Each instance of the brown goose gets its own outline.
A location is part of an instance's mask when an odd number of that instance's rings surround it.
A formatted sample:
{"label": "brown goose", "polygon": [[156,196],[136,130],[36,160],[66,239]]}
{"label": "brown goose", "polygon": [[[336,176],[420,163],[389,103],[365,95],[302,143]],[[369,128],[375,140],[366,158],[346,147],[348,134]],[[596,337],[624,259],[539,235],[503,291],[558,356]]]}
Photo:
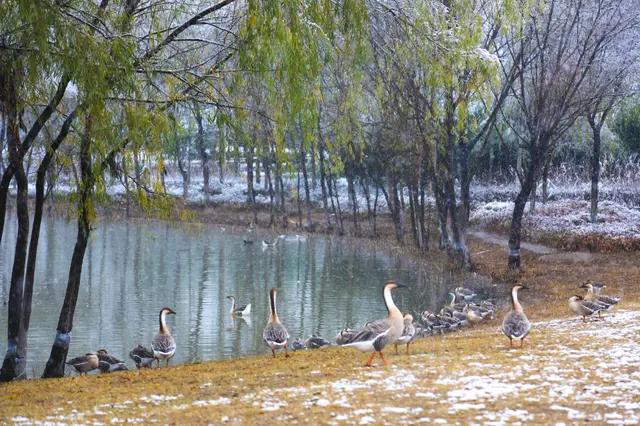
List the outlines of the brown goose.
{"label": "brown goose", "polygon": [[530,288],[523,284],[518,284],[513,287],[511,292],[512,300],[512,309],[503,320],[502,327],[502,331],[510,340],[510,348],[513,348],[513,339],[520,339],[521,344],[520,347],[523,347],[524,341],[532,327],[522,308],[518,300],[518,290],[522,289],[526,289]]}
{"label": "brown goose", "polygon": [[230,314],[233,315],[249,315],[251,311],[251,304],[249,304],[241,306],[237,306],[236,304],[236,300],[234,296],[227,296],[226,298],[231,300],[232,302],[232,306],[230,309]]}
{"label": "brown goose", "polygon": [[272,288],[269,293],[270,299],[270,316],[267,324],[263,332],[263,338],[266,344],[271,348],[274,359],[275,357],[275,350],[284,347],[285,351],[285,357],[290,357],[287,346],[287,342],[290,337],[289,333],[281,323],[277,314],[276,303],[276,289]]}
{"label": "brown goose", "polygon": [[383,355],[382,351],[387,345],[395,343],[402,334],[404,327],[404,320],[400,311],[396,306],[393,301],[391,293],[393,289],[405,287],[407,286],[393,281],[389,281],[383,285],[383,297],[388,313],[385,319],[367,323],[358,334],[353,337],[350,343],[343,346],[350,346],[365,352],[373,352],[365,366],[372,366],[372,362],[376,352],[379,354],[384,364],[389,365]]}
{"label": "brown goose", "polygon": [[73,358],[67,361],[66,364],[71,366],[75,368],[78,373],[86,375],[88,372],[99,368],[99,361],[98,357],[95,353],[91,352],[84,355]]}
{"label": "brown goose", "polygon": [[[587,290],[587,292],[583,299],[591,302],[595,302],[602,306],[603,310],[610,310],[614,306],[620,302],[621,297],[612,297],[599,294],[602,288],[606,287],[606,285],[598,283],[592,283],[591,281],[587,280],[579,287]],[[602,309],[598,311],[598,316],[602,317],[601,313]]]}
{"label": "brown goose", "polygon": [[144,368],[150,368],[156,359],[152,350],[147,348],[140,344],[139,344],[129,352],[129,357],[133,360],[136,365],[137,369]]}
{"label": "brown goose", "polygon": [[106,373],[116,371],[124,371],[128,370],[125,363],[117,358],[109,354],[106,349],[101,349],[96,352],[99,360],[99,368],[102,373]]}
{"label": "brown goose", "polygon": [[176,345],[174,340],[166,325],[166,316],[169,314],[177,314],[169,308],[166,307],[161,309],[159,316],[159,331],[154,338],[152,342],[152,348],[154,356],[157,361],[157,365],[159,368],[161,359],[165,360],[165,367],[168,367],[170,359],[174,356],[176,349]]}
{"label": "brown goose", "polygon": [[603,305],[597,303],[593,301],[589,301],[578,295],[574,295],[569,300],[569,307],[571,311],[583,317],[583,323],[587,324],[586,323],[586,317],[590,316],[599,311],[603,309]]}
{"label": "brown goose", "polygon": [[413,317],[410,313],[406,313],[403,319],[404,327],[401,335],[395,343],[396,356],[398,353],[398,344],[406,344],[406,354],[409,355],[409,346],[412,341],[417,337],[416,329],[413,323]]}

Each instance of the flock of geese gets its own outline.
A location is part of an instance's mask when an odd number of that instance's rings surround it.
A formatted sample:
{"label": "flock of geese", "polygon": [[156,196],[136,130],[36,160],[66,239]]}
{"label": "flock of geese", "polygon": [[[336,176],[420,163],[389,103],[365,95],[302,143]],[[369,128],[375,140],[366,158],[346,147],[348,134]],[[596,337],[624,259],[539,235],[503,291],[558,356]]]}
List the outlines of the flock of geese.
{"label": "flock of geese", "polygon": [[[496,306],[486,299],[478,303],[473,302],[477,295],[470,289],[459,287],[449,294],[451,300],[438,314],[426,311],[421,312],[422,325],[415,325],[412,314],[402,314],[392,299],[392,291],[408,286],[395,281],[387,281],[382,288],[382,295],[388,314],[384,319],[368,322],[359,329],[345,328],[336,335],[335,344],[372,353],[365,366],[371,366],[377,352],[384,365],[388,364],[382,350],[391,345],[395,345],[395,351],[398,355],[398,345],[406,345],[406,354],[410,353],[409,346],[417,337],[454,330],[463,326],[473,327],[485,319],[493,319]],[[176,343],[166,325],[166,315],[176,314],[172,309],[165,307],[159,312],[159,330],[152,341],[150,349],[139,344],[128,353],[138,369],[152,367],[154,360],[158,367],[163,359],[167,368],[176,350]],[[586,281],[579,288],[586,290],[586,294],[572,296],[569,300],[569,308],[586,322],[587,317],[610,309],[620,302],[621,297],[613,297],[600,294],[605,285]],[[530,288],[523,284],[515,284],[511,290],[511,309],[502,322],[501,329],[510,342],[509,347],[513,348],[513,342],[519,340],[522,348],[531,328],[531,324],[524,312],[518,298],[518,292]],[[284,349],[286,357],[290,357],[288,343],[291,336],[279,320],[276,303],[276,288],[269,290],[270,315],[263,332],[263,340],[276,358],[276,351]],[[127,369],[125,362],[113,357],[104,348],[69,360],[67,364],[75,368],[81,375],[98,368],[103,373]],[[314,349],[334,345],[321,337],[313,335],[304,341],[298,339],[292,342],[292,349]],[[231,315],[250,315],[251,305],[237,306],[235,296],[227,296],[232,302]]]}

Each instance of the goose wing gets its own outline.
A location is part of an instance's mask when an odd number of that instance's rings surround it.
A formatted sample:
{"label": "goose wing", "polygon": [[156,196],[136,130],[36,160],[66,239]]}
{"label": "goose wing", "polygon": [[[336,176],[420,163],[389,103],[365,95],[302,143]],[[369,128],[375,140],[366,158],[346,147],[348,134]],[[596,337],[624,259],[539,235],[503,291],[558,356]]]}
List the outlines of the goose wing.
{"label": "goose wing", "polygon": [[531,325],[528,319],[524,313],[512,311],[505,318],[502,325],[502,329],[505,335],[510,338],[519,338],[521,339],[526,337],[530,331]]}
{"label": "goose wing", "polygon": [[124,362],[113,356],[109,354],[97,354],[99,361],[106,362],[110,364],[119,364],[124,363]]}
{"label": "goose wing", "polygon": [[581,300],[582,305],[588,313],[587,315],[590,315],[604,309],[604,305],[600,303],[593,301]]}
{"label": "goose wing", "polygon": [[288,340],[290,336],[288,332],[282,324],[275,322],[267,324],[263,332],[263,338],[265,342],[274,342],[280,344],[284,344]]}
{"label": "goose wing", "polygon": [[597,300],[600,302],[609,306],[612,306],[620,302],[620,297],[602,296],[597,296]]}

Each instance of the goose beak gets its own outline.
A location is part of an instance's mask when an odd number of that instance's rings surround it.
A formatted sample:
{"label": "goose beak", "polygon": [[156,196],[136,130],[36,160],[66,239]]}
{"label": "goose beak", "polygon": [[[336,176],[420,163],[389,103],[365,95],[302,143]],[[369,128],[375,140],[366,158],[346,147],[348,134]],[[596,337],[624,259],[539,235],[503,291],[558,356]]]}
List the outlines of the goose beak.
{"label": "goose beak", "polygon": [[172,310],[171,310],[167,313],[170,314],[174,314],[174,315],[177,313]]}
{"label": "goose beak", "polygon": [[583,289],[588,287],[587,286],[586,284],[581,284],[583,285],[579,286],[579,288]]}
{"label": "goose beak", "polygon": [[396,288],[408,288],[408,285],[401,283],[397,282],[396,284]]}
{"label": "goose beak", "polygon": [[530,289],[527,285],[523,284],[521,285],[522,289]]}
{"label": "goose beak", "polygon": [[227,299],[231,299],[231,296],[226,296]]}

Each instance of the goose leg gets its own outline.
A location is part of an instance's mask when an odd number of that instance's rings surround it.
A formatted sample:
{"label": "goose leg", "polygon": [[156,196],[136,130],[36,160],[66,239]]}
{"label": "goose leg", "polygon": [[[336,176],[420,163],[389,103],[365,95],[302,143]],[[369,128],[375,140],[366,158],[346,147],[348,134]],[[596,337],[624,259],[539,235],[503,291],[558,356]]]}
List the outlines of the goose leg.
{"label": "goose leg", "polygon": [[157,368],[160,368],[160,362],[159,358],[156,359],[157,363]]}
{"label": "goose leg", "polygon": [[166,359],[165,366],[165,368],[168,368],[169,364],[169,359]]}
{"label": "goose leg", "polygon": [[272,347],[272,352],[274,359],[276,357],[275,352],[275,351]]}
{"label": "goose leg", "polygon": [[406,348],[406,353],[408,356],[409,352],[409,343],[407,343]]}
{"label": "goose leg", "polygon": [[583,316],[583,323],[586,324],[586,316]]}
{"label": "goose leg", "polygon": [[379,352],[381,359],[382,357],[383,362],[385,365],[389,365],[389,364],[384,357],[383,353],[381,352]]}
{"label": "goose leg", "polygon": [[398,354],[398,346],[399,345],[395,344],[395,352],[397,356]]}
{"label": "goose leg", "polygon": [[523,339],[522,337],[521,342],[520,348],[523,348],[524,346],[524,337]]}
{"label": "goose leg", "polygon": [[372,366],[372,362],[375,355],[375,352],[373,352],[370,358],[366,364],[364,365],[370,367]]}
{"label": "goose leg", "polygon": [[285,358],[289,358],[290,356],[289,352],[288,351],[287,345],[286,344],[284,345],[285,351]]}
{"label": "goose leg", "polygon": [[510,338],[510,344],[509,348],[512,349],[513,347],[513,341],[511,337]]}

